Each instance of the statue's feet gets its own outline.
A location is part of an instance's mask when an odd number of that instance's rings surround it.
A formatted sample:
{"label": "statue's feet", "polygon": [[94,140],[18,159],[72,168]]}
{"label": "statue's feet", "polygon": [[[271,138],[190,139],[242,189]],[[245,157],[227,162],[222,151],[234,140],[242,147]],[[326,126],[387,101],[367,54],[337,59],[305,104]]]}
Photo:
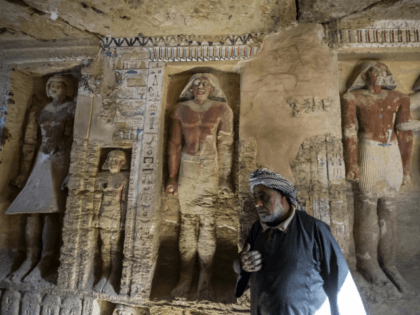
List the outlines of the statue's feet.
{"label": "statue's feet", "polygon": [[13,273],[9,274],[6,280],[9,281],[16,283],[20,283],[21,282],[23,277],[29,273],[37,264],[38,263],[38,259],[37,259],[32,256],[33,257],[28,257],[21,265],[18,270],[14,271]]}
{"label": "statue's feet", "polygon": [[173,298],[177,297],[181,297],[186,298],[188,295],[190,289],[191,283],[190,281],[179,281],[179,282],[175,288],[171,291],[171,295]]}
{"label": "statue's feet", "polygon": [[358,262],[356,266],[358,271],[360,272],[367,281],[372,283],[376,285],[383,293],[385,295],[390,299],[398,299],[402,297],[401,293],[397,289],[386,276],[382,270],[379,266],[379,263],[377,266],[372,264],[362,263]]}
{"label": "statue's feet", "polygon": [[111,275],[108,279],[108,280],[104,286],[102,290],[102,294],[103,293],[110,295],[117,295],[116,290],[117,278],[113,276],[112,277],[112,273]]}
{"label": "statue's feet", "polygon": [[197,298],[200,300],[214,301],[215,300],[214,293],[212,286],[207,286],[209,287],[203,287],[198,289],[197,292]]}
{"label": "statue's feet", "polygon": [[214,293],[211,281],[211,274],[201,271],[200,275],[197,292],[197,298],[201,300],[215,301],[214,300]]}
{"label": "statue's feet", "polygon": [[100,293],[102,293],[105,286],[107,282],[107,277],[102,276],[100,280],[93,288],[94,291]]}
{"label": "statue's feet", "polygon": [[397,266],[385,266],[383,269],[385,273],[398,289],[401,292],[406,295],[410,297],[415,297],[417,294],[416,290],[404,279],[396,267]]}
{"label": "statue's feet", "polygon": [[46,282],[42,277],[43,275],[45,276],[48,271],[49,266],[50,268],[52,258],[54,257],[52,255],[48,255],[48,256],[43,257],[36,266],[23,280],[23,282],[33,284],[35,285]]}

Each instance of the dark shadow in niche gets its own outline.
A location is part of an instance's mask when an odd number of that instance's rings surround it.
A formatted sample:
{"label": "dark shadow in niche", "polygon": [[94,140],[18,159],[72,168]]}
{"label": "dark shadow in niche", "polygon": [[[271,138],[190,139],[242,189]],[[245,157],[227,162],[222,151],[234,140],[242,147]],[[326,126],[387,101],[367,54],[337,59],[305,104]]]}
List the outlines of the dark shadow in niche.
{"label": "dark shadow in niche", "polygon": [[[234,188],[234,192],[226,198],[219,198],[215,204],[216,230],[217,237],[216,252],[214,257],[212,283],[214,291],[215,301],[221,303],[235,303],[234,290],[236,282],[236,275],[233,270],[232,264],[237,255],[238,233],[238,220],[239,202],[237,194],[238,188],[238,153],[239,131],[240,87],[240,74],[219,71],[209,67],[198,67],[171,76],[167,88],[165,117],[163,167],[163,188],[168,178],[168,145],[171,127],[171,117],[179,100],[179,96],[193,74],[198,73],[211,73],[218,78],[221,87],[234,114],[234,137],[232,169],[230,178]],[[173,300],[170,294],[179,280],[180,268],[180,256],[178,242],[180,217],[178,197],[168,196],[163,192],[162,199],[162,217],[160,239],[160,246],[155,274],[152,282],[151,299],[160,299]],[[199,267],[197,256],[193,281],[188,296],[188,300],[197,300],[196,295],[198,283]]]}

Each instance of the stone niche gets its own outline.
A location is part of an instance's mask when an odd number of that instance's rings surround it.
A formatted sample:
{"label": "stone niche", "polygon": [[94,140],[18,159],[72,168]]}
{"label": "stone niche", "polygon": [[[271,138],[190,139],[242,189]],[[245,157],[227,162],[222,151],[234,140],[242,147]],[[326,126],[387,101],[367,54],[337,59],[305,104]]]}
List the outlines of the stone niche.
{"label": "stone niche", "polygon": [[[418,92],[416,88],[416,83],[420,75],[420,64],[412,49],[400,47],[398,53],[396,50],[376,48],[367,53],[365,49],[351,49],[343,50],[338,55],[339,90],[342,98],[360,72],[362,65],[368,63],[382,63],[386,65],[391,73],[395,82],[391,88],[395,87],[394,91],[402,93],[410,97],[411,121],[419,120],[419,110]],[[399,234],[399,239],[397,247],[396,266],[403,277],[413,287],[417,289],[420,287],[420,274],[417,268],[420,256],[418,227],[420,223],[420,218],[418,210],[420,177],[419,176],[419,154],[420,150],[419,131],[414,129],[410,168],[412,176],[411,183],[401,186],[399,193],[394,196],[396,204]],[[388,314],[392,312],[415,314],[419,306],[417,298],[411,299],[405,294],[391,303],[385,294],[364,280],[359,273],[354,272],[354,277],[362,296],[367,311],[372,313],[381,312]],[[353,234],[354,214],[358,205],[358,200],[356,195],[357,185],[353,183],[347,187],[347,202],[349,210],[350,233]],[[356,260],[356,255],[353,238],[350,238],[350,251],[348,259],[351,268]],[[345,109],[342,101],[342,109],[343,121],[345,121]]]}
{"label": "stone niche", "polygon": [[[236,282],[236,276],[232,268],[232,261],[236,258],[238,238],[238,213],[239,209],[238,190],[238,147],[239,131],[238,127],[240,112],[240,75],[226,69],[226,65],[220,68],[220,62],[208,67],[196,66],[175,66],[168,65],[166,70],[168,76],[165,82],[164,93],[165,118],[163,168],[163,188],[169,175],[168,156],[168,145],[172,124],[172,116],[182,91],[193,74],[200,73],[211,73],[218,79],[227,101],[234,114],[232,169],[229,178],[234,190],[226,196],[219,194],[213,209],[215,218],[217,240],[213,266],[213,273],[212,280],[216,302],[232,303],[236,300],[233,292]],[[178,197],[163,193],[161,209],[162,213],[160,239],[160,246],[156,272],[153,280],[151,298],[161,299],[170,298],[171,291],[176,285],[179,278],[180,268],[180,256],[178,243],[180,226],[180,207]],[[194,266],[195,274],[187,300],[194,300],[196,295],[199,270],[198,256]]]}
{"label": "stone niche", "polygon": [[[340,92],[341,96],[347,90],[349,82],[355,75],[358,70],[360,65],[367,62],[378,62],[383,63],[388,67],[394,78],[396,85],[395,91],[403,93],[411,97],[411,120],[417,120],[420,118],[419,103],[417,97],[418,92],[415,89],[415,83],[418,79],[420,75],[420,63],[413,55],[401,48],[401,53],[394,53],[392,54],[378,51],[375,55],[373,59],[367,54],[361,52],[352,55],[348,54],[338,55],[339,80]],[[413,143],[410,168],[412,175],[412,180],[409,185],[401,187],[399,195],[397,196],[399,213],[399,224],[400,236],[399,259],[401,264],[407,264],[419,255],[419,249],[417,244],[419,243],[417,224],[419,218],[417,208],[420,180],[419,156],[420,148],[419,131],[413,131]],[[416,282],[420,277],[408,277]],[[353,204],[352,195],[348,199],[349,203]],[[349,211],[351,223],[353,211]]]}
{"label": "stone niche", "polygon": [[[67,174],[72,140],[72,125],[74,120],[71,113],[67,117],[68,122],[52,122],[50,118],[41,118],[40,114],[45,117],[45,110],[51,103],[51,97],[46,90],[46,85],[50,84],[51,78],[60,76],[65,77],[66,101],[70,106],[68,111],[72,111],[77,101],[78,82],[80,78],[80,66],[75,66],[75,63],[64,63],[53,67],[43,64],[19,65],[17,70],[10,77],[10,84],[7,119],[3,130],[4,134],[1,156],[2,164],[0,171],[2,175],[0,180],[1,200],[0,205],[3,228],[1,234],[2,241],[0,279],[5,287],[19,287],[16,281],[26,288],[48,288],[57,284],[57,279],[59,263],[59,252],[62,244],[61,231],[64,213],[39,214],[32,208],[38,202],[32,198],[37,195],[41,195],[46,198],[42,189],[50,184],[39,183],[42,190],[36,191],[37,186],[33,186],[31,190],[35,191],[35,195],[28,194],[28,183],[38,181],[31,175],[40,171],[36,164],[40,161],[39,156],[45,131],[39,123],[42,119],[45,128],[55,128],[44,124],[63,124],[57,132],[66,133],[65,129],[68,128],[68,135],[63,136],[67,142],[66,150],[67,154],[66,161],[60,161],[58,166],[66,168],[59,174],[50,169],[51,175],[47,171],[45,176],[51,180],[62,181]],[[48,246],[53,253],[48,272],[41,275],[44,280],[35,284],[30,280],[25,278],[29,271],[22,275],[15,277],[15,281],[5,278],[20,268],[27,257],[28,248],[24,233],[27,228],[37,250],[39,255]],[[62,204],[63,209],[69,189],[64,185],[53,199]],[[47,225],[45,233],[52,233],[54,241],[48,245],[42,239],[42,230]],[[38,216],[35,230],[28,227],[28,218],[34,214]],[[24,211],[9,214],[5,212],[18,202],[17,208]],[[53,228],[48,222],[47,216],[52,216]],[[51,70],[58,71],[51,74]],[[38,256],[34,262],[39,260]],[[31,269],[36,266],[32,264]]]}

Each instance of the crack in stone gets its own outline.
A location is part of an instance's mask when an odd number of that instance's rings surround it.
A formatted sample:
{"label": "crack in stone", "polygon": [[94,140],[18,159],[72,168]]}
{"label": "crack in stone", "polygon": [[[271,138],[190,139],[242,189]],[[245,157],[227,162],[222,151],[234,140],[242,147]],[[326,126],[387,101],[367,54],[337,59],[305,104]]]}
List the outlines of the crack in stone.
{"label": "crack in stone", "polygon": [[[50,14],[33,7],[25,2],[24,0],[4,0],[6,1],[29,9],[33,11],[29,15],[31,16],[35,14],[41,15],[39,16]],[[98,33],[92,32],[86,29],[82,29],[78,27],[71,24],[59,16],[58,16],[57,20],[66,24],[72,28],[76,29],[82,32],[87,32],[85,33],[91,34],[100,39],[104,36]],[[20,33],[22,34],[43,42],[51,41],[50,40],[40,39],[23,31],[18,30],[11,28],[4,28],[8,30],[11,29],[16,32],[14,33],[8,32],[12,34]],[[63,33],[67,35],[67,34],[63,29]],[[52,41],[54,41],[54,39],[51,40]]]}
{"label": "crack in stone", "polygon": [[404,0],[381,0],[379,1],[374,3],[364,8],[352,12],[337,18],[331,19],[330,21],[322,23],[321,24],[325,26],[329,25],[331,23],[336,22],[345,18],[347,18],[353,15],[354,15],[367,11],[371,10],[373,8],[378,6],[382,4],[386,4],[393,5],[399,2],[401,2]]}

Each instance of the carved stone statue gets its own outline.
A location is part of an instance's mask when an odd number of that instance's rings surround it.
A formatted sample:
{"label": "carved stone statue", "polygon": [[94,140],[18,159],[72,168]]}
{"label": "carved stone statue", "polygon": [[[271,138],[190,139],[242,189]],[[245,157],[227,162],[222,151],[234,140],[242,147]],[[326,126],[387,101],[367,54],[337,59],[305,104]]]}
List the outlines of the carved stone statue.
{"label": "carved stone statue", "polygon": [[393,284],[402,292],[413,293],[411,287],[403,278],[396,267],[396,258],[398,246],[398,233],[397,220],[398,210],[395,203],[395,196],[399,191],[401,184],[409,183],[411,179],[410,164],[413,136],[411,131],[398,130],[397,125],[406,123],[410,117],[410,98],[400,92],[392,91],[396,86],[392,76],[386,65],[379,63],[367,63],[362,65],[361,72],[347,92],[343,96],[343,102],[345,114],[344,125],[344,140],[347,164],[347,179],[358,181],[358,199],[355,205],[354,237],[357,257],[357,268],[367,280],[384,287],[387,294],[393,295],[397,293]]}
{"label": "carved stone statue", "polygon": [[[42,276],[47,272],[51,262],[56,253],[56,248],[60,239],[60,229],[58,213],[63,213],[65,209],[66,195],[63,190],[67,183],[65,179],[69,169],[71,147],[73,140],[73,125],[76,105],[68,99],[73,96],[73,89],[71,80],[65,76],[55,75],[48,80],[46,87],[47,96],[52,98],[52,102],[48,104],[39,112],[35,107],[29,113],[22,147],[23,157],[19,176],[10,183],[22,189],[5,214],[28,214],[26,226],[26,260],[21,264],[20,268],[8,276],[9,281],[18,282],[23,280],[34,284],[44,282]],[[42,236],[42,252],[40,257]],[[33,164],[34,156],[37,157]],[[40,142],[40,146],[36,145]]]}
{"label": "carved stone statue", "polygon": [[[181,266],[180,279],[176,287],[172,290],[171,295],[183,297],[188,294],[193,276],[195,258],[197,252],[200,262],[200,272],[197,296],[203,299],[213,300],[213,291],[211,282],[213,258],[216,250],[216,243],[214,205],[219,191],[223,193],[231,191],[231,184],[229,180],[232,160],[233,126],[233,113],[226,102],[226,98],[220,87],[216,77],[208,73],[199,73],[192,76],[180,96],[180,101],[176,106],[172,119],[172,127],[169,145],[169,177],[166,187],[166,194],[179,194],[181,218],[179,245],[181,257]],[[182,137],[186,142],[182,148]]]}
{"label": "carved stone statue", "polygon": [[117,290],[118,281],[121,275],[118,275],[121,260],[122,242],[123,242],[122,233],[124,226],[126,206],[126,198],[128,190],[129,172],[120,172],[128,167],[125,154],[122,150],[114,150],[109,153],[106,161],[103,166],[103,170],[109,169],[109,172],[102,172],[95,181],[95,210],[94,223],[99,229],[99,233],[102,245],[100,249],[102,262],[102,273],[101,278],[98,283],[94,286],[94,291],[110,294],[116,294]]}
{"label": "carved stone statue", "polygon": [[136,315],[138,312],[133,308],[129,306],[121,304],[117,304],[114,310],[113,315]]}

